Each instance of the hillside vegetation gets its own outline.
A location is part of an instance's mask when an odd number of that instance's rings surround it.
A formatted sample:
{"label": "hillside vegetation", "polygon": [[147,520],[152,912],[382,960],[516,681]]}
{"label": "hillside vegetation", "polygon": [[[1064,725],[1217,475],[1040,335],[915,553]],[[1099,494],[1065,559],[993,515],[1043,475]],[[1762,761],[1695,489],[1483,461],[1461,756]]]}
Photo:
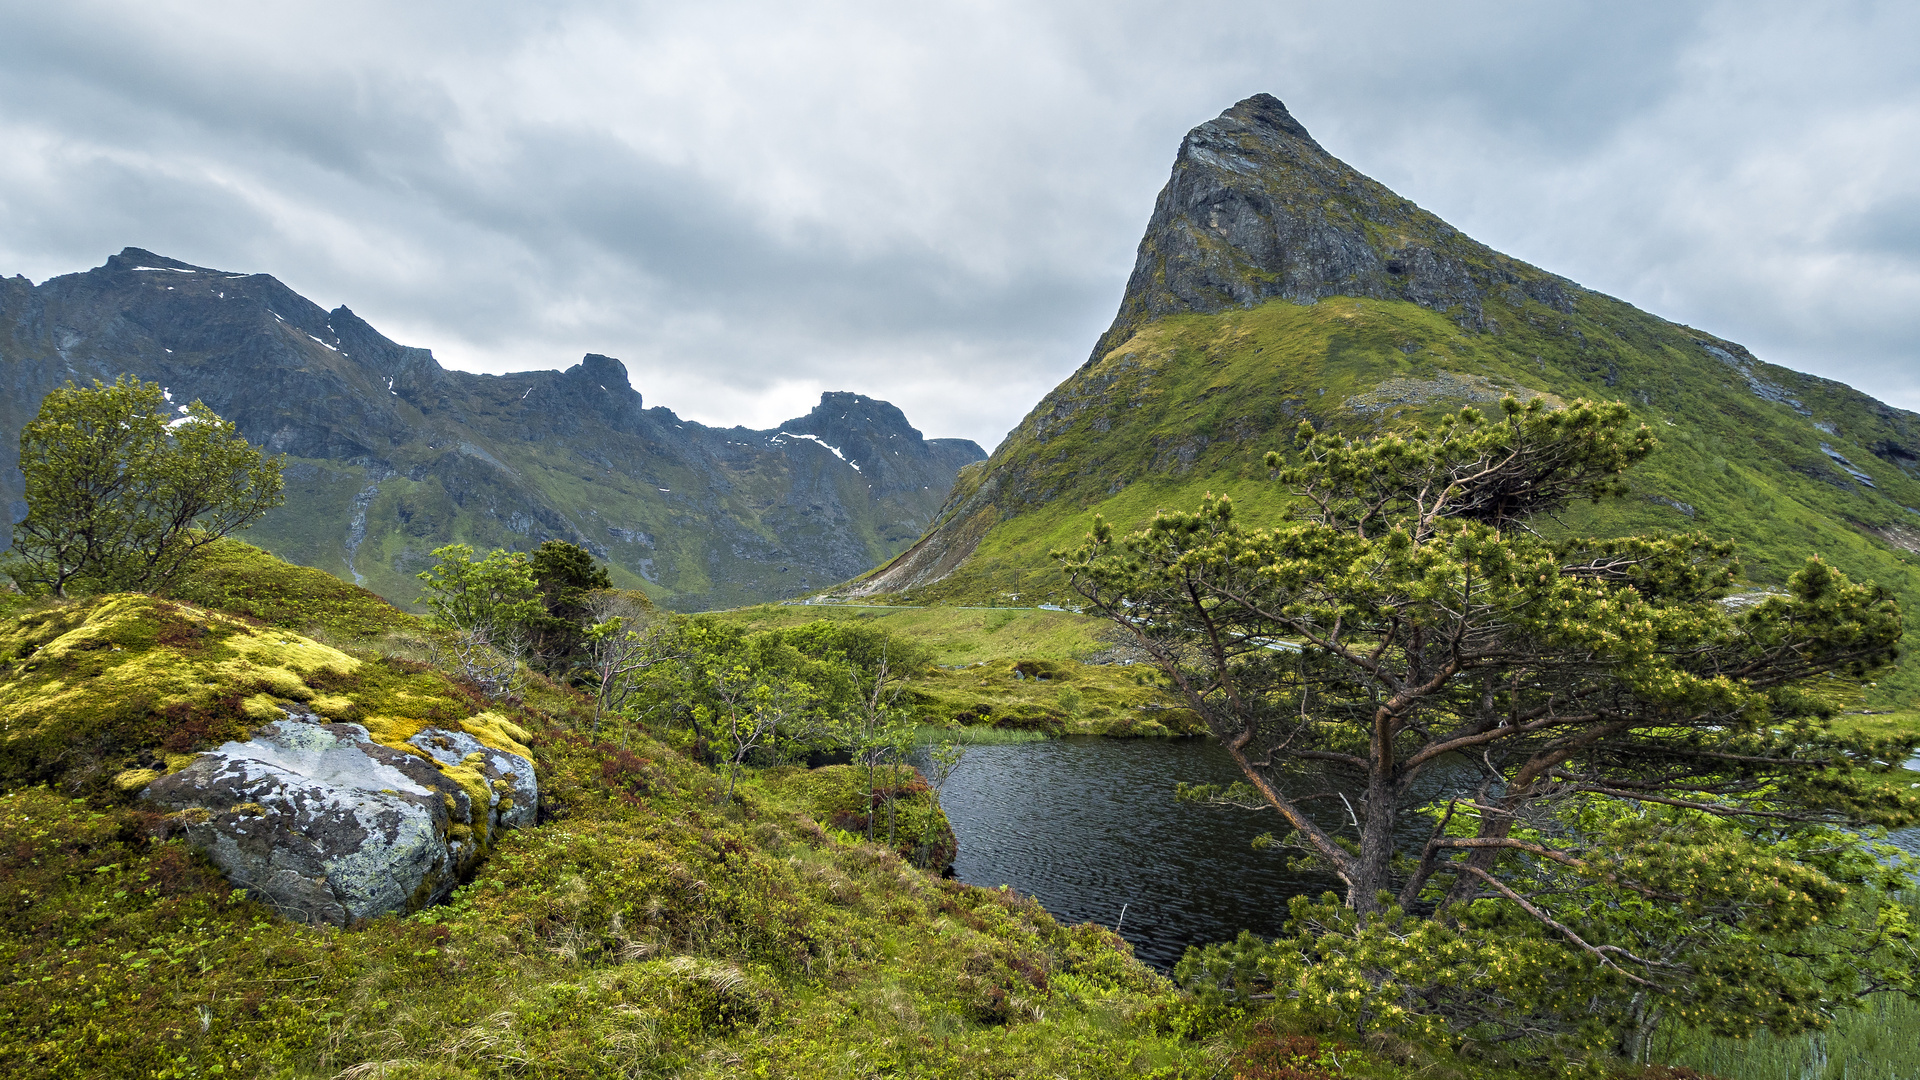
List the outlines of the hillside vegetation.
{"label": "hillside vegetation", "polygon": [[[57,605],[11,599],[0,628],[0,717],[12,770],[0,779],[0,1031],[0,1077],[388,1077],[392,1078],[891,1075],[936,1077],[1455,1078],[1539,1075],[1539,1066],[1507,1073],[1490,1057],[1326,1028],[1310,1014],[1193,998],[1132,958],[1126,944],[1104,927],[1062,927],[1028,897],[939,879],[887,845],[858,837],[865,789],[849,767],[753,769],[731,805],[720,805],[721,776],[687,756],[684,731],[628,726],[596,742],[587,699],[535,677],[517,698],[494,702],[430,664],[431,631],[366,592],[228,540],[215,546],[174,599],[118,595]],[[258,697],[294,699],[395,735],[421,715],[530,746],[540,775],[539,824],[503,833],[448,903],[341,928],[287,921],[188,848],[175,823],[136,798],[138,776],[247,728]],[[1124,673],[1126,665],[1081,665],[1071,656],[1100,642],[1088,619],[1067,613],[1014,611],[936,613],[906,609],[872,616],[912,623],[937,650],[979,633],[973,666],[941,674],[974,679],[1026,665],[1015,692],[1053,693],[1092,672]],[[923,789],[902,801],[902,836],[945,823]],[[738,612],[748,625],[787,630],[798,615],[863,618],[855,609]]]}
{"label": "hillside vegetation", "polygon": [[[892,1075],[905,1076],[1399,1077],[1416,1058],[1430,1077],[1508,1075],[1437,1052],[1298,1030],[1188,998],[1104,927],[1062,927],[1028,897],[947,881],[854,834],[866,792],[848,767],[759,769],[721,806],[717,773],[687,758],[674,734],[630,727],[614,743],[590,739],[586,699],[535,677],[522,697],[498,703],[415,657],[432,648],[420,622],[361,590],[231,541],[218,544],[174,600],[124,594],[54,605],[11,598],[0,632],[0,730],[11,767],[0,779],[0,1070],[5,1077],[315,1077],[386,1078]],[[298,700],[394,736],[420,715],[531,745],[542,787],[539,825],[504,833],[449,903],[342,928],[289,921],[233,885],[185,843],[175,822],[137,799],[138,782],[213,742],[242,734],[267,698]],[[903,803],[902,832],[940,810],[923,793]]]}

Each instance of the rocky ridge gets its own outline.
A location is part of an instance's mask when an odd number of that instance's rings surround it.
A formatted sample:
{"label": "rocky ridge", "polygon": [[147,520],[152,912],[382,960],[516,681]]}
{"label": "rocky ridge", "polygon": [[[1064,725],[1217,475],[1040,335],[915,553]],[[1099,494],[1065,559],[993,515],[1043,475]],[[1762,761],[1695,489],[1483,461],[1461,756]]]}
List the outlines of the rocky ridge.
{"label": "rocky ridge", "polygon": [[826,393],[812,412],[773,429],[710,428],[644,403],[618,360],[592,353],[569,369],[488,376],[444,369],[428,350],[395,344],[343,305],[327,312],[266,274],[234,274],[130,248],[95,269],[34,284],[21,277],[0,280],[0,490],[14,520],[23,514],[17,436],[46,393],[66,381],[133,375],[165,385],[176,404],[202,399],[258,445],[288,455],[287,502],[248,535],[277,554],[348,577],[403,603],[412,600],[427,551],[455,540],[524,550],[550,538],[579,543],[613,565],[618,585],[645,588],[668,605],[690,609],[776,599],[849,577],[902,549],[927,526],[960,466],[985,456],[970,440],[925,439],[893,405],[854,393]]}

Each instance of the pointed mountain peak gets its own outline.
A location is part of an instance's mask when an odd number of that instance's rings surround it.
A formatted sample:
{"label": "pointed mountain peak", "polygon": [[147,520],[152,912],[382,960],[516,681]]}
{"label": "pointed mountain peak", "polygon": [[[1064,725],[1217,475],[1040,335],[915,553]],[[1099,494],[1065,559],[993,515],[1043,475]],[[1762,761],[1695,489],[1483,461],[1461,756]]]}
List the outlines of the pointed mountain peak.
{"label": "pointed mountain peak", "polygon": [[1209,125],[1225,127],[1235,125],[1251,129],[1281,133],[1313,143],[1305,127],[1298,122],[1279,99],[1267,93],[1258,93],[1237,103]]}
{"label": "pointed mountain peak", "polygon": [[1209,313],[1281,299],[1307,304],[1336,295],[1405,300],[1447,313],[1466,330],[1484,327],[1481,301],[1492,291],[1517,285],[1527,296],[1564,312],[1571,310],[1574,284],[1495,253],[1330,154],[1316,142],[1276,97],[1258,93],[1190,131],[1180,146],[1169,181],[1159,195],[1116,319],[1087,362],[1096,363],[1152,320],[1180,313]]}

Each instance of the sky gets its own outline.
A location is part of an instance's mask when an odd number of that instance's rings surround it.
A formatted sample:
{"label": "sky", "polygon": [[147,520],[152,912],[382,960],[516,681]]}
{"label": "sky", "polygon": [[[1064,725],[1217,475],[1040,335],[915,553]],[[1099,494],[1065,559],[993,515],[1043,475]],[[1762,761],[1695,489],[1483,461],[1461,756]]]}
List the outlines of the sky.
{"label": "sky", "polygon": [[926,435],[973,438],[988,449],[1082,360],[1113,317],[1145,223],[1184,132],[1254,92],[1274,93],[1328,150],[1486,244],[1664,316],[1745,344],[1763,359],[1846,382],[1890,403],[1920,411],[1920,8],[1910,2],[1366,2],[832,2],[303,2],[0,0],[0,274],[44,278],[94,267],[127,245],[226,271],[270,273],[324,307],[346,304],[397,342],[431,348],[443,365],[486,373],[568,366],[590,351],[620,357],[646,401],[706,423],[766,427],[807,412],[823,390],[851,390],[894,401]]}

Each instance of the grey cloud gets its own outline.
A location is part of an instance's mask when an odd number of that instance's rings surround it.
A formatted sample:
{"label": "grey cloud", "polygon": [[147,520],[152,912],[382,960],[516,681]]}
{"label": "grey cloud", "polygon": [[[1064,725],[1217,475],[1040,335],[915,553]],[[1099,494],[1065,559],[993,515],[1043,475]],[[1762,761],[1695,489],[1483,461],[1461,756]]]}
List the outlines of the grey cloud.
{"label": "grey cloud", "polygon": [[204,264],[273,273],[323,304],[347,303],[381,328],[477,370],[564,366],[588,350],[622,356],[647,399],[708,421],[770,423],[804,412],[819,389],[852,389],[892,399],[929,435],[967,435],[989,445],[1078,360],[1112,314],[1152,201],[1185,130],[1256,90],[1277,93],[1331,150],[1485,241],[1601,289],[1909,406],[1920,406],[1911,359],[1920,290],[1920,230],[1913,176],[1920,85],[1904,55],[1915,18],[1889,3],[1815,13],[1785,2],[1648,5],[1469,3],[1056,3],[637,5],[572,1],[547,5],[11,6],[0,45],[0,126],[15,160],[0,160],[0,271],[44,276],[86,268],[129,242]]}

